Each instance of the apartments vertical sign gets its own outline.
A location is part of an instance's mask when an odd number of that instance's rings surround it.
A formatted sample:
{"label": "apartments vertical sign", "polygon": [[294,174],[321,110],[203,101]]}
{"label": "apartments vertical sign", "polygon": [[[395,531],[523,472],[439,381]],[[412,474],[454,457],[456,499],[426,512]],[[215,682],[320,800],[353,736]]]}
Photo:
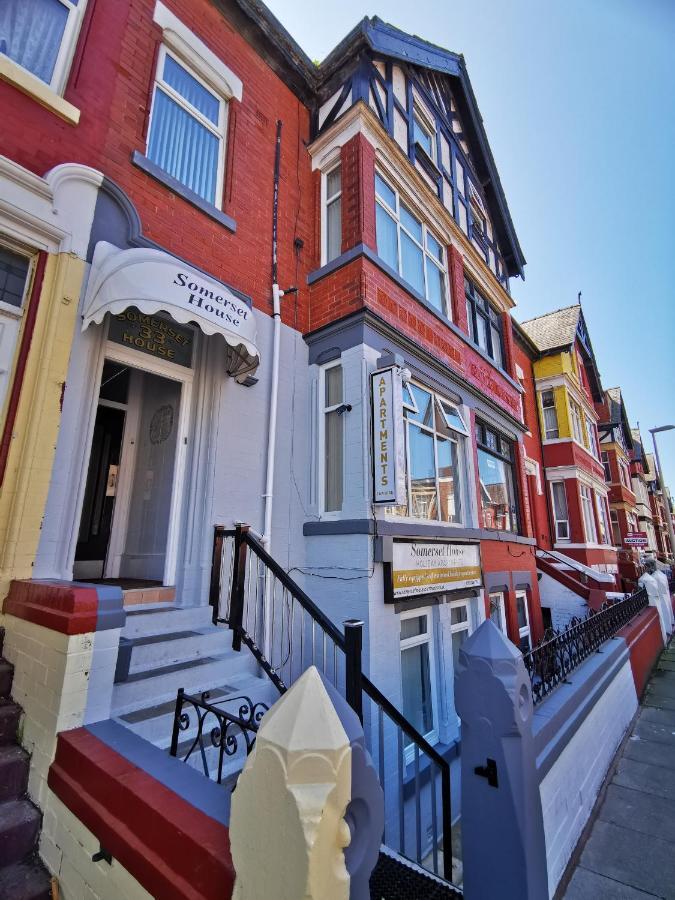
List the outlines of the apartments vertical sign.
{"label": "apartments vertical sign", "polygon": [[395,505],[405,503],[405,468],[402,411],[401,380],[400,372],[394,367],[374,372],[371,376],[373,467],[374,485],[373,502]]}

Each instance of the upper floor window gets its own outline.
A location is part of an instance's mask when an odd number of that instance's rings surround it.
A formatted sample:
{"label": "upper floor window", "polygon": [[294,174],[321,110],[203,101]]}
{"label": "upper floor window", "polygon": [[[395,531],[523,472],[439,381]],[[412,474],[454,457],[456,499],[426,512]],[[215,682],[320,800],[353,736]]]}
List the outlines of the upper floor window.
{"label": "upper floor window", "polygon": [[600,544],[610,544],[610,529],[607,511],[607,502],[605,497],[596,491],[594,491],[595,496],[599,530],[600,534]]}
{"label": "upper floor window", "polygon": [[416,108],[413,117],[413,138],[414,142],[420,145],[428,157],[435,162],[436,132],[429,123],[426,117]]}
{"label": "upper floor window", "polygon": [[613,546],[621,546],[622,544],[618,513],[616,509],[610,509],[610,516],[612,539]]}
{"label": "upper floor window", "polygon": [[586,415],[585,419],[586,423],[586,432],[588,439],[587,447],[595,458],[599,460],[599,449],[596,428],[595,424],[590,416]]}
{"label": "upper floor window", "polygon": [[508,531],[517,531],[516,495],[515,488],[513,458],[513,443],[498,432],[477,421],[476,426],[476,435],[480,490],[480,501],[483,527]]}
{"label": "upper floor window", "polygon": [[551,490],[556,533],[556,541],[570,541],[569,519],[565,481],[553,481],[551,484]]}
{"label": "upper floor window", "polygon": [[320,389],[322,393],[322,418],[320,444],[321,448],[320,457],[322,461],[321,475],[322,485],[322,507],[325,512],[333,512],[341,510],[343,501],[344,461],[343,376],[343,369],[339,363],[323,368],[320,383]]}
{"label": "upper floor window", "polygon": [[502,315],[490,305],[486,298],[484,298],[469,279],[465,278],[465,289],[469,334],[472,339],[499,367],[503,367]]}
{"label": "upper floor window", "polygon": [[160,50],[151,113],[147,154],[149,159],[180,183],[211,204],[220,207],[224,172],[224,156],[227,101],[216,93],[200,78],[162,46]]}
{"label": "upper floor window", "polygon": [[612,479],[611,474],[611,470],[608,451],[603,450],[601,453],[601,459],[604,471],[604,478],[607,483],[611,483]]}
{"label": "upper floor window", "polygon": [[583,446],[584,446],[584,435],[583,430],[581,408],[577,402],[570,397],[570,406],[572,427],[573,439]]}
{"label": "upper floor window", "polygon": [[341,185],[341,166],[339,164],[323,175],[324,205],[324,264],[340,256],[342,249]]}
{"label": "upper floor window", "polygon": [[624,460],[618,460],[621,481],[624,486],[629,489],[631,488],[630,475],[628,466]]}
{"label": "upper floor window", "polygon": [[23,305],[29,280],[30,260],[0,245],[0,303],[20,309]]}
{"label": "upper floor window", "polygon": [[449,315],[447,300],[447,269],[445,249],[424,223],[418,220],[401,200],[399,195],[377,173],[375,179],[376,203],[376,234],[378,255],[436,309],[444,314]]}
{"label": "upper floor window", "polygon": [[541,399],[544,423],[545,439],[555,439],[559,437],[559,428],[554,391],[552,390],[542,391]]}
{"label": "upper floor window", "polygon": [[0,52],[58,92],[64,87],[84,9],[87,0],[1,0],[0,5]]}
{"label": "upper floor window", "polygon": [[415,384],[410,384],[404,391],[404,417],[406,425],[407,478],[408,502],[406,507],[393,508],[395,514],[457,523],[462,521],[462,462],[464,455],[464,443],[467,432],[462,415],[455,405]]}
{"label": "upper floor window", "polygon": [[593,492],[591,488],[585,485],[580,485],[580,491],[582,511],[586,540],[589,543],[597,543],[597,535],[593,510]]}

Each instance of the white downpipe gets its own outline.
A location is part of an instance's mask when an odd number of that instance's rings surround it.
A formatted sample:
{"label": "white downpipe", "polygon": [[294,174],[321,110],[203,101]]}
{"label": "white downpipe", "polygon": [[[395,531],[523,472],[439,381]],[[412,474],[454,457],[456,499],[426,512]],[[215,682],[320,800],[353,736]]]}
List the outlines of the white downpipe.
{"label": "white downpipe", "polygon": [[[264,523],[261,544],[266,551],[270,552],[273,506],[278,399],[278,388],[280,361],[280,335],[281,327],[280,300],[284,293],[275,282],[272,286],[273,300],[273,340],[270,405],[266,473],[264,500]],[[266,658],[272,659],[271,613],[273,598],[271,594],[270,578],[264,577],[264,638],[263,645]]]}
{"label": "white downpipe", "polygon": [[275,282],[272,286],[273,300],[273,342],[270,405],[267,456],[265,491],[263,495],[264,503],[264,524],[262,538],[262,545],[269,552],[271,539],[276,438],[277,426],[278,388],[280,361],[280,333],[281,327],[280,300],[284,293]]}

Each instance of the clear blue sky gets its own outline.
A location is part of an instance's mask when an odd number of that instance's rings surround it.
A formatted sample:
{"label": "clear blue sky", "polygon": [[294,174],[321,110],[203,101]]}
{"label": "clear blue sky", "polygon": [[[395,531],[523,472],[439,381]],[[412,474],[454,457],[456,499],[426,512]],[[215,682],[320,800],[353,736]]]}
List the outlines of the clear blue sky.
{"label": "clear blue sky", "polygon": [[[518,304],[515,314],[519,321],[574,302],[581,289],[583,307],[604,387],[621,386],[632,425],[639,421],[645,442],[651,447],[650,427],[675,423],[675,0],[428,0],[381,2],[377,0],[342,0],[332,5],[311,0],[267,0],[268,5],[312,59],[322,59],[364,15],[377,15],[403,29],[464,55],[519,239],[526,258],[525,281],[512,279],[512,292]],[[658,438],[667,483],[675,493],[675,430]]]}

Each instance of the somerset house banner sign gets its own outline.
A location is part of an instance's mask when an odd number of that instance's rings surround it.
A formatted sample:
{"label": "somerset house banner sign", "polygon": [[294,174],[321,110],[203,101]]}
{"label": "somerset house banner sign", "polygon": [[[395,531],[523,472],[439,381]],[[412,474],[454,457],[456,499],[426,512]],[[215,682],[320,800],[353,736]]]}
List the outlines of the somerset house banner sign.
{"label": "somerset house banner sign", "polygon": [[467,543],[400,541],[393,542],[393,556],[391,566],[392,588],[391,600],[396,600],[420,595],[440,593],[481,586],[480,546],[476,543]]}

